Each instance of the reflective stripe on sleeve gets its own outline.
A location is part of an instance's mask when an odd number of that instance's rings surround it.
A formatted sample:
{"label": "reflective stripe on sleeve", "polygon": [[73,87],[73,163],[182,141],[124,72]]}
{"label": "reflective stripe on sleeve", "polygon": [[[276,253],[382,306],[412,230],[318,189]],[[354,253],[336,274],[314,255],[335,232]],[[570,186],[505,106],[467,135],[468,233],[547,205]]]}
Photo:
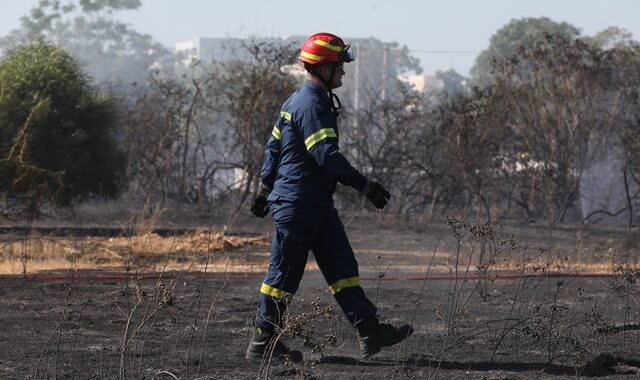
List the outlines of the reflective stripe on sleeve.
{"label": "reflective stripe on sleeve", "polygon": [[272,131],[272,135],[275,139],[280,140],[281,138],[281,132],[279,128],[278,130],[278,127],[274,125],[274,127]]}
{"label": "reflective stripe on sleeve", "polygon": [[321,129],[308,137],[305,141],[305,144],[308,151],[310,151],[313,146],[324,139],[338,136],[333,128],[325,128]]}
{"label": "reflective stripe on sleeve", "polygon": [[292,115],[290,113],[283,111],[281,111],[280,114],[280,116],[285,118],[286,120],[291,121],[292,119]]}
{"label": "reflective stripe on sleeve", "polygon": [[360,285],[359,280],[359,276],[355,276],[353,277],[345,278],[337,281],[329,286],[330,291],[334,295],[340,291],[346,288],[352,287],[356,287]]}
{"label": "reflective stripe on sleeve", "polygon": [[277,299],[284,299],[288,301],[293,297],[293,294],[279,289],[271,286],[265,283],[263,283],[261,287],[260,292],[266,295],[268,295]]}

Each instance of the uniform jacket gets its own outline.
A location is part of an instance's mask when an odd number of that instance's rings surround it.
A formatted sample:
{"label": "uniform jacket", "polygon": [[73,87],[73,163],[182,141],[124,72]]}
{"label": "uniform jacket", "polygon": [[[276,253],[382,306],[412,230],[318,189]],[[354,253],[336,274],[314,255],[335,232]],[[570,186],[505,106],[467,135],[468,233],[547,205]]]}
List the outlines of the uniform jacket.
{"label": "uniform jacket", "polygon": [[367,179],[357,171],[339,151],[338,144],[339,136],[336,119],[331,110],[328,96],[318,83],[307,80],[283,105],[265,149],[261,174],[264,186],[272,189],[268,201],[282,200],[293,201],[300,200],[321,205],[332,205],[337,182],[358,188],[363,188]]}

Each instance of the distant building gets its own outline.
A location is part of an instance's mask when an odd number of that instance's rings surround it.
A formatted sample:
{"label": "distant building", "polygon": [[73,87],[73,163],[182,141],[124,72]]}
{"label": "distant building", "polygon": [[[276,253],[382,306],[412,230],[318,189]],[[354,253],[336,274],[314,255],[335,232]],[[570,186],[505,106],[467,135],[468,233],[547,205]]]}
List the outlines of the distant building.
{"label": "distant building", "polygon": [[250,59],[248,51],[242,47],[245,40],[234,38],[209,38],[201,37],[185,42],[180,42],[175,45],[175,52],[180,56],[180,60],[184,65],[188,65],[196,61],[224,61],[232,59]]}
{"label": "distant building", "polygon": [[399,80],[407,84],[412,87],[412,89],[418,92],[426,92],[428,93],[436,91],[441,90],[445,87],[445,83],[442,79],[435,75],[418,75],[404,74],[399,76]]}
{"label": "distant building", "polygon": [[426,84],[426,76],[424,75],[402,75],[398,78],[402,81],[412,87],[414,91],[420,92],[424,92]]}
{"label": "distant building", "polygon": [[[180,42],[175,45],[175,52],[180,58],[180,62],[185,66],[197,61],[209,62],[214,61],[222,62],[234,59],[244,60],[248,60],[252,58],[251,53],[245,48],[251,40],[246,38],[216,37],[199,37],[190,41]],[[263,41],[286,45],[293,42],[298,43],[302,43],[304,37],[298,36],[283,38],[255,38],[255,41]]]}

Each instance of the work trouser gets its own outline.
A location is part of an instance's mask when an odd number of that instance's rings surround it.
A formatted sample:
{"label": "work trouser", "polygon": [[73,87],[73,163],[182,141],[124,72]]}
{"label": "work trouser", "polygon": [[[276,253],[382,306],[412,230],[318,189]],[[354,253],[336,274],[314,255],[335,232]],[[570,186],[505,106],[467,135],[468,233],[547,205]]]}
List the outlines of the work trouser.
{"label": "work trouser", "polygon": [[344,227],[333,205],[329,206],[319,206],[299,201],[295,202],[277,200],[270,203],[270,209],[275,227],[272,241],[269,267],[265,278],[261,287],[255,324],[267,329],[271,329],[282,324],[282,317],[288,303],[297,290],[305,268],[309,250],[312,250],[317,263],[334,297],[350,323],[355,327],[360,321],[377,313],[376,308],[366,296],[359,283],[358,265],[351,247],[348,241]]}

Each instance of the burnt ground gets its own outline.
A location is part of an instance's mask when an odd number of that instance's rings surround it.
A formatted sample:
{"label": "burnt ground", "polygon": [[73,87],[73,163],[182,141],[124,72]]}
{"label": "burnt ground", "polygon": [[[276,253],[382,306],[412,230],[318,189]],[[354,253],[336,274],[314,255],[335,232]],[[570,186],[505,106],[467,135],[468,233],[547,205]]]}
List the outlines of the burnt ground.
{"label": "burnt ground", "polygon": [[[0,276],[0,375],[1,379],[176,379],[302,378],[307,379],[394,379],[417,378],[450,379],[531,379],[580,378],[640,379],[640,313],[637,265],[637,246],[624,250],[612,231],[594,231],[560,230],[551,236],[543,229],[527,228],[526,236],[539,236],[535,241],[507,249],[509,241],[487,239],[483,249],[477,244],[477,230],[459,227],[462,236],[456,239],[448,227],[427,230],[385,225],[372,235],[368,226],[359,223],[348,228],[361,267],[362,285],[378,306],[381,319],[395,323],[410,321],[416,329],[406,344],[384,350],[370,359],[358,357],[356,335],[341,316],[312,260],[291,306],[284,338],[289,345],[305,353],[302,364],[271,362],[261,365],[244,359],[268,247],[268,238],[244,247],[226,246],[210,257],[210,262],[235,262],[229,258],[252,258],[259,264],[244,265],[241,272],[228,265],[226,272],[205,270],[202,262],[182,270],[171,268],[164,273],[155,268],[136,271],[135,266],[109,268],[38,271],[25,276],[18,273]],[[484,252],[484,266],[477,261],[479,253]]]}

